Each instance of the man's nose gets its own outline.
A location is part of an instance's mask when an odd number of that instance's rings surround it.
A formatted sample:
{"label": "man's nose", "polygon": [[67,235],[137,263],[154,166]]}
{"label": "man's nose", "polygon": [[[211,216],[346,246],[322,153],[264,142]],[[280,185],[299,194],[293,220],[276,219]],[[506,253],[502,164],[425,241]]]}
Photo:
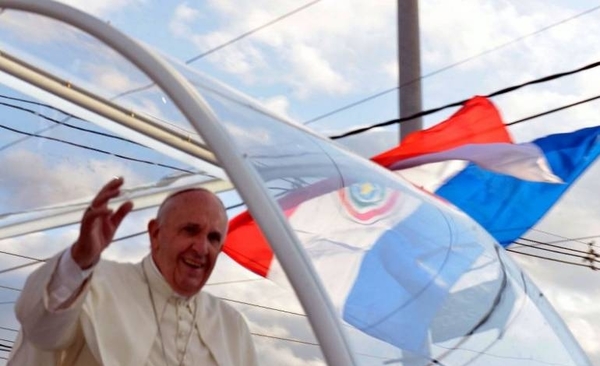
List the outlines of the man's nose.
{"label": "man's nose", "polygon": [[194,249],[198,254],[203,255],[208,254],[209,244],[210,246],[210,242],[207,237],[202,236],[198,236],[194,241],[193,246]]}

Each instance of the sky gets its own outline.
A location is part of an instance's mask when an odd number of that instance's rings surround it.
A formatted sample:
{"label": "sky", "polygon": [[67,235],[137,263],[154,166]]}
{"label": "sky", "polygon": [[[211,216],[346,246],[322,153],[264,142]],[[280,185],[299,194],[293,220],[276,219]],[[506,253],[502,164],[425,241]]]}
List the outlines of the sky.
{"label": "sky", "polygon": [[[395,1],[324,0],[318,1],[258,0],[253,2],[229,0],[173,2],[145,0],[64,1],[81,8],[175,59],[185,62],[306,4],[304,9],[208,55],[190,62],[189,66],[224,82],[258,100],[271,110],[326,135],[331,135],[398,117],[398,94],[397,43]],[[594,1],[557,1],[428,0],[419,2],[423,109],[430,109],[557,73],[573,70],[600,60],[600,49],[596,37],[600,30],[600,10]],[[509,253],[539,287],[562,317],[595,364],[600,364],[599,328],[600,310],[595,306],[600,300],[599,272],[586,268]],[[596,193],[600,166],[597,162],[525,238],[554,243],[578,250],[588,250],[587,242],[600,236],[600,196]],[[598,70],[592,69],[551,81],[523,88],[491,99],[507,123],[596,96]],[[57,155],[50,173],[44,178],[55,191],[61,186],[66,171],[75,167],[81,179],[69,185],[47,202],[44,193],[19,196],[5,187],[1,197],[20,209],[95,192],[97,179],[109,179],[115,170],[125,173],[130,184],[143,183],[152,172],[132,169],[129,162],[113,162],[119,167],[86,161],[75,153],[67,163]],[[548,135],[599,125],[597,100],[511,126],[510,131],[515,141],[524,142]],[[3,153],[0,158],[16,186],[38,181],[46,163],[23,149]],[[353,151],[367,158],[398,143],[397,127],[376,130],[340,141]],[[22,254],[35,252],[37,257],[50,256],[55,248],[42,250],[44,238],[32,238],[29,248],[20,248]],[[97,69],[102,85],[125,85],[136,82]],[[457,110],[450,108],[424,117],[424,127],[438,123]],[[579,259],[525,249],[519,250],[584,263]],[[115,248],[114,256],[123,256],[131,250]],[[32,169],[25,170],[14,168],[25,160]],[[135,246],[140,249],[144,244],[141,239]],[[5,241],[3,249],[13,243]]]}

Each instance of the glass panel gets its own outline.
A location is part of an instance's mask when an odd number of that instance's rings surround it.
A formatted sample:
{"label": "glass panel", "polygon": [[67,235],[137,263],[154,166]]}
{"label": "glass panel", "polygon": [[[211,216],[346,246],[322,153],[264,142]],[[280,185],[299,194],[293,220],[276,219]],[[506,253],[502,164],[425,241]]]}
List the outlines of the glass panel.
{"label": "glass panel", "polygon": [[[265,184],[277,199],[308,254],[340,317],[359,364],[396,364],[411,365],[446,364],[505,365],[508,359],[512,365],[549,364],[574,365],[578,363],[578,348],[574,347],[568,331],[549,306],[536,301],[539,292],[512,263],[488,234],[470,219],[447,203],[411,185],[392,174],[299,127],[287,124],[250,104],[204,85],[201,81],[194,83],[264,180]],[[282,273],[275,262],[268,271],[269,277],[276,280]]]}
{"label": "glass panel", "polygon": [[[577,364],[581,356],[564,326],[534,287],[481,228],[452,206],[303,128],[284,121],[261,108],[256,102],[203,75],[174,64],[197,88],[224,125],[235,144],[261,176],[270,193],[277,200],[309,257],[337,312],[359,365],[388,364],[411,365],[443,364],[498,365]],[[71,204],[80,208],[109,176],[125,175],[133,195],[174,190],[177,182],[204,182],[211,178],[198,161],[169,153],[164,146],[92,113],[68,115],[78,109],[67,103],[45,105],[8,89],[2,90],[6,132],[0,135],[0,157],[6,170],[1,182],[0,229],[48,214],[53,217]],[[111,101],[123,109],[162,124],[166,129],[184,131],[191,141],[203,142],[170,100],[137,69],[91,37],[59,23],[19,12],[5,11],[0,14],[0,50],[51,73],[68,88],[76,87]],[[277,285],[240,268],[224,257],[208,289],[236,306],[246,315],[264,363],[290,364],[289,359],[321,365],[323,358],[307,320],[276,261],[270,263],[267,274]],[[6,270],[41,259],[73,242],[77,230],[71,225],[0,240],[1,249],[12,254],[0,257]],[[147,210],[139,210],[117,236],[127,239],[112,246],[108,257],[125,260],[138,259],[148,241],[143,239],[144,223],[153,214],[151,205]],[[3,274],[2,302],[12,302],[32,264]],[[6,334],[1,335],[12,342],[16,325],[9,308],[0,308]],[[223,196],[227,206],[239,204],[234,192]],[[48,102],[52,98],[28,89]],[[131,142],[111,136],[118,132]]]}
{"label": "glass panel", "polygon": [[[19,325],[13,313],[14,303],[26,278],[43,260],[68,247],[77,237],[77,222],[92,196],[112,176],[125,176],[125,197],[138,202],[137,210],[129,215],[116,235],[116,240],[102,256],[107,259],[131,262],[139,261],[148,251],[146,224],[155,214],[157,205],[167,193],[186,187],[217,182],[226,175],[218,167],[166,149],[164,145],[90,111],[85,112],[67,101],[52,97],[31,86],[24,86],[2,73],[0,88],[0,106],[3,118],[0,124],[0,158],[4,171],[1,181],[0,202],[0,336],[9,348],[0,347],[0,365],[4,365],[6,356],[15,339]],[[136,117],[143,116],[162,125],[165,129],[185,134],[190,140],[202,142],[198,135],[168,98],[132,65],[93,38],[63,24],[37,16],[7,10],[0,14],[0,51],[52,73],[58,80],[69,80],[63,87],[80,88],[90,94],[113,101]],[[290,286],[277,285],[244,269],[222,255],[205,290],[222,298],[246,316],[262,364],[322,364],[323,356],[304,312]],[[223,191],[220,195],[231,216],[243,209],[243,204],[235,191]],[[214,185],[219,189],[228,186],[226,182]]]}

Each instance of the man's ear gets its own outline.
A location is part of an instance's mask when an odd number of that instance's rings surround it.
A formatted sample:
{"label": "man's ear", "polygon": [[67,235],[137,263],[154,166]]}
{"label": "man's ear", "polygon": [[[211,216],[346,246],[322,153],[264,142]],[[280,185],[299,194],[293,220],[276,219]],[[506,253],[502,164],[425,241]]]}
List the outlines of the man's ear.
{"label": "man's ear", "polygon": [[147,228],[150,240],[152,250],[156,250],[158,246],[158,241],[159,225],[156,219],[153,219],[148,222]]}

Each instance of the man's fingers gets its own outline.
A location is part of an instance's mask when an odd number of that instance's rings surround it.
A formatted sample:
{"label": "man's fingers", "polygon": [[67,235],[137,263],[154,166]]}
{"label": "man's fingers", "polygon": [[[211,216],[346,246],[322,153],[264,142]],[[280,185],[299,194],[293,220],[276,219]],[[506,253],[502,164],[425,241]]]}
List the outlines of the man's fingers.
{"label": "man's fingers", "polygon": [[128,202],[123,203],[112,216],[111,220],[116,230],[126,215],[131,211],[133,207],[133,203],[130,201],[126,201]]}
{"label": "man's fingers", "polygon": [[92,202],[90,207],[97,208],[106,205],[110,199],[117,197],[120,193],[119,187],[124,183],[123,178],[119,177],[113,179],[106,184],[98,193]]}
{"label": "man's fingers", "polygon": [[83,225],[86,225],[90,223],[98,217],[110,215],[113,211],[107,207],[96,208],[90,207],[86,210],[86,211],[83,217],[82,222]]}

